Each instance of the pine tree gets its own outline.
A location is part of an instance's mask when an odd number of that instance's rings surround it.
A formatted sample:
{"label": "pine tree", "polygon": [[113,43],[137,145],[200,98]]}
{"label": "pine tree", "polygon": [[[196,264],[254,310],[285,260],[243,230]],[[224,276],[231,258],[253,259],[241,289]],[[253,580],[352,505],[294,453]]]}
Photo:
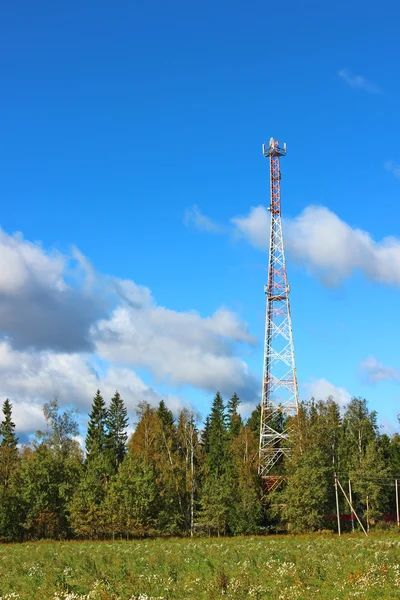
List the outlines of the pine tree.
{"label": "pine tree", "polygon": [[106,423],[108,431],[108,437],[113,463],[117,470],[126,453],[126,442],[128,437],[127,430],[129,421],[125,404],[118,391],[116,391],[115,394],[111,400],[109,409],[107,414]]}
{"label": "pine tree", "polygon": [[89,415],[89,420],[86,441],[86,446],[87,460],[90,460],[93,456],[106,450],[107,446],[107,433],[106,429],[107,415],[107,411],[105,402],[99,390],[98,390],[93,400],[91,411]]}
{"label": "pine tree", "polygon": [[18,439],[15,434],[15,425],[12,420],[12,405],[8,399],[6,399],[3,404],[2,412],[3,411],[4,418],[0,425],[0,434],[2,437],[1,446],[5,446],[16,450],[18,442]]}

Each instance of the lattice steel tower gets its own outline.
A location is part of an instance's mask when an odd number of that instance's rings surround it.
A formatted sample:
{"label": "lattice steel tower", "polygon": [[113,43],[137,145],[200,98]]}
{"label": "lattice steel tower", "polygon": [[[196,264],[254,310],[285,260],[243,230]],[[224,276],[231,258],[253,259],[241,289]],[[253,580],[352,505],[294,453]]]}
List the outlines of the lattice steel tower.
{"label": "lattice steel tower", "polygon": [[271,214],[268,279],[268,283],[265,287],[266,301],[266,317],[260,434],[259,457],[259,473],[266,481],[268,488],[275,488],[277,479],[272,475],[272,470],[281,457],[288,454],[287,438],[290,432],[285,426],[281,427],[279,423],[285,423],[285,417],[297,414],[298,408],[298,388],[295,364],[289,297],[289,287],[287,278],[281,217],[280,172],[280,157],[286,155],[286,144],[281,148],[278,141],[271,138],[268,147],[263,144],[263,155],[270,158],[270,203],[269,210]]}

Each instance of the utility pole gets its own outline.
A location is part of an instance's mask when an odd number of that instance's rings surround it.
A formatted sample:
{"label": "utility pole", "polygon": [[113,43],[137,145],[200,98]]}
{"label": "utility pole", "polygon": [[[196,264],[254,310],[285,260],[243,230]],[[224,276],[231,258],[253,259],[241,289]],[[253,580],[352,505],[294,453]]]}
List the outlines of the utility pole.
{"label": "utility pole", "polygon": [[266,314],[260,431],[259,450],[259,473],[264,480],[268,489],[275,489],[279,478],[272,475],[272,469],[281,458],[289,454],[288,441],[289,430],[285,427],[285,417],[297,415],[299,402],[289,298],[289,286],[286,270],[281,213],[280,170],[280,157],[286,156],[286,144],[280,147],[279,142],[271,138],[268,147],[263,144],[263,154],[270,159],[270,203],[269,210],[271,214],[270,229],[269,252],[268,283],[264,289],[266,296]]}
{"label": "utility pole", "polygon": [[398,481],[397,478],[395,481],[396,497],[396,509],[397,525],[399,528],[400,524],[399,503]]}
{"label": "utility pole", "polygon": [[339,506],[338,487],[338,482],[336,473],[335,472],[334,479],[335,490],[336,502],[337,522],[339,536],[341,536],[341,532],[340,515]]}
{"label": "utility pole", "polygon": [[368,536],[368,534],[363,525],[354,508],[352,504],[346,494],[340,482],[335,473],[335,482],[340,488],[346,500],[349,505],[351,510],[355,516],[361,528],[366,536]]}

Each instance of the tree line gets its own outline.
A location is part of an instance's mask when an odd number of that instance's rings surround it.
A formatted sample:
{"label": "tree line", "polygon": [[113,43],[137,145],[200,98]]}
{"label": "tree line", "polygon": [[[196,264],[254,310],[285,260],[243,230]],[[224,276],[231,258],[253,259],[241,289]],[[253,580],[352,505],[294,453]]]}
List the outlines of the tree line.
{"label": "tree line", "polygon": [[[400,436],[382,434],[378,426],[376,412],[369,410],[366,400],[354,397],[343,411],[332,398],[301,404],[298,415],[285,422],[280,415],[273,427],[291,430],[289,456],[277,466],[276,475],[283,475],[283,483],[271,494],[258,475],[258,449],[260,418],[260,405],[246,421],[239,414],[240,401],[236,393],[225,403],[220,394],[216,394],[209,414],[200,430],[193,413],[183,408],[175,417],[162,400],[156,408],[145,402],[139,403],[134,431],[128,440],[128,414],[123,400],[117,391],[108,406],[98,390],[90,410],[84,451],[77,440],[79,430],[75,412],[70,409],[61,410],[57,398],[43,406],[46,429],[37,432],[29,444],[19,445],[12,417],[12,405],[8,399],[3,403],[3,419],[0,426],[0,541],[15,541],[47,538],[58,539],[107,539],[165,535],[231,535],[260,533],[278,529],[302,532],[336,528],[336,502],[334,484],[334,472],[344,482],[351,481],[353,504],[360,518],[374,524],[385,515],[396,511],[394,479],[400,476]],[[339,511],[350,513],[341,495]]]}

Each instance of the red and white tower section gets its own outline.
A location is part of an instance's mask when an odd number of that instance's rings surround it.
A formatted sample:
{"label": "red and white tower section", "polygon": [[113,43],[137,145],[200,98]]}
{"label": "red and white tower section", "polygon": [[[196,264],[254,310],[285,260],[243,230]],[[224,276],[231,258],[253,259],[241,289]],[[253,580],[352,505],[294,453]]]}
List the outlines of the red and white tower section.
{"label": "red and white tower section", "polygon": [[261,413],[259,456],[259,473],[266,481],[268,489],[276,487],[276,479],[273,475],[275,467],[282,457],[289,454],[288,441],[289,431],[286,425],[287,417],[297,415],[299,402],[289,298],[289,286],[287,277],[281,214],[280,165],[280,158],[286,155],[286,143],[281,148],[278,141],[271,138],[268,146],[263,145],[263,154],[270,159],[270,203],[269,210],[271,215],[268,278],[268,283],[265,287],[266,301],[266,318]]}

